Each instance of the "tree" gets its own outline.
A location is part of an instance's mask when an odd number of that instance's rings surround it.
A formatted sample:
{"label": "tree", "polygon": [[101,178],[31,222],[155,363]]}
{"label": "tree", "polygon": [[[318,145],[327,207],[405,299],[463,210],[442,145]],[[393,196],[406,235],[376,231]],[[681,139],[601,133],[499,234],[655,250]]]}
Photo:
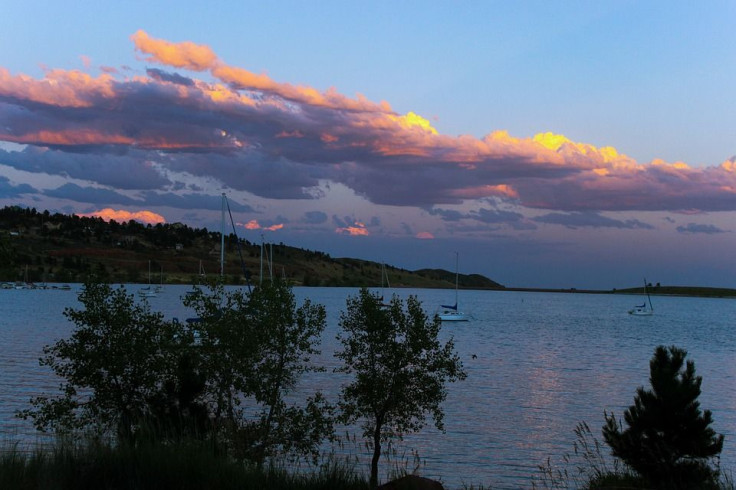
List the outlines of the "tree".
{"label": "tree", "polygon": [[613,414],[605,416],[606,422],[603,428],[604,441],[611,447],[613,455],[623,461],[652,484],[662,488],[699,488],[717,482],[718,470],[708,464],[709,459],[716,457],[722,450],[724,437],[715,433],[709,426],[712,422],[711,412],[707,410],[701,413],[697,399],[701,392],[702,377],[696,375],[693,361],[688,361],[684,367],[686,351],[673,346],[669,348],[658,346],[650,363],[650,380],[652,391],[638,387],[633,406],[625,410],[624,417],[627,427],[624,431]]}
{"label": "tree", "polygon": [[202,361],[209,376],[206,390],[209,405],[219,424],[230,427],[229,439],[236,456],[261,464],[277,455],[317,456],[320,442],[332,433],[330,407],[319,392],[306,399],[303,405],[287,404],[287,399],[302,375],[321,368],[312,364],[311,359],[319,353],[317,346],[326,323],[326,315],[323,305],[313,305],[308,299],[298,308],[291,288],[284,281],[276,280],[247,293],[241,289],[225,291],[222,285],[213,285],[209,295],[201,293],[185,303],[195,308],[200,320],[190,326],[200,340]]}
{"label": "tree", "polygon": [[382,307],[380,297],[363,288],[358,295],[347,299],[347,310],[341,313],[340,324],[343,331],[337,336],[343,349],[335,355],[345,363],[337,371],[355,375],[353,381],[343,388],[340,403],[343,421],[349,424],[363,419],[363,435],[373,446],[370,481],[371,489],[377,486],[378,465],[383,443],[395,438],[401,439],[404,434],[419,431],[424,426],[427,414],[431,414],[436,428],[443,430],[443,411],[440,405],[447,396],[446,383],[466,378],[452,339],[443,344],[438,339],[441,323],[438,317],[428,318],[416,296],[407,298],[405,310],[402,300],[394,295],[387,310]]}
{"label": "tree", "polygon": [[70,338],[60,340],[51,346],[46,346],[39,364],[49,366],[62,381],[61,394],[55,397],[42,396],[31,399],[32,409],[21,412],[21,416],[32,418],[37,429],[65,432],[81,429],[93,429],[97,434],[114,433],[121,441],[130,439],[143,422],[153,415],[152,402],[159,396],[164,383],[174,375],[178,361],[180,330],[176,324],[164,320],[162,314],[151,312],[147,303],[137,303],[132,295],[128,295],[124,288],[113,289],[110,285],[87,282],[78,297],[84,309],[67,308],[63,314],[76,325]]}

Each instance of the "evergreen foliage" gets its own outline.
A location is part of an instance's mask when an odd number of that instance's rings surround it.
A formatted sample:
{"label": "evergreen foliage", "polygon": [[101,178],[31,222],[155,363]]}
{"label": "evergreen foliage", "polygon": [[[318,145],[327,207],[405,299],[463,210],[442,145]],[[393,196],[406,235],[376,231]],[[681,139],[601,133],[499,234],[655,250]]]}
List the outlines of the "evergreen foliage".
{"label": "evergreen foliage", "polygon": [[625,430],[612,414],[605,416],[606,422],[603,428],[604,441],[611,447],[613,455],[620,459],[658,488],[703,488],[716,487],[719,473],[717,467],[709,463],[721,453],[724,439],[723,435],[717,435],[711,427],[712,417],[710,410],[701,411],[698,399],[701,392],[702,377],[695,375],[695,367],[692,361],[685,363],[686,351],[673,346],[669,348],[658,346],[650,363],[650,375],[651,391],[638,387],[634,402],[624,413]]}
{"label": "evergreen foliage", "polygon": [[443,430],[443,412],[441,404],[447,396],[446,384],[451,381],[463,380],[466,376],[451,339],[443,344],[438,339],[441,323],[438,317],[428,318],[416,296],[408,297],[405,310],[403,300],[394,295],[388,308],[384,308],[380,297],[363,288],[356,297],[348,297],[347,311],[341,313],[340,324],[343,331],[337,337],[344,348],[335,355],[345,363],[338,371],[354,375],[354,379],[342,389],[340,405],[345,423],[353,423],[362,419],[363,435],[373,447],[370,482],[372,489],[377,486],[378,464],[382,450],[382,443],[422,429],[427,415],[431,414],[436,428]]}

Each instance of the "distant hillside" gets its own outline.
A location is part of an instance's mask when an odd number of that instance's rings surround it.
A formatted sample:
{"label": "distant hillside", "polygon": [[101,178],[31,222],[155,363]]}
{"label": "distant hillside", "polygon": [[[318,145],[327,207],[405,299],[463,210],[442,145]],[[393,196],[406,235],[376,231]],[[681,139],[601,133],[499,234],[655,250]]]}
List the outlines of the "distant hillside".
{"label": "distant hillside", "polygon": [[[724,288],[701,287],[681,286],[664,286],[656,285],[648,288],[650,295],[657,296],[694,296],[707,297],[730,298],[736,297],[736,289]],[[645,294],[645,290],[643,286],[638,288],[618,289],[611,291],[617,294]]]}
{"label": "distant hillside", "polygon": [[[147,225],[132,221],[124,223],[45,212],[13,206],[0,209],[0,281],[59,282],[82,282],[91,274],[109,282],[146,283],[149,279],[149,262],[152,282],[187,284],[197,282],[200,263],[208,276],[220,275],[220,233],[201,229],[194,229],[180,223]],[[275,275],[288,278],[295,285],[322,286],[376,287],[381,285],[381,264],[353,258],[333,258],[323,252],[307,250],[282,244],[266,244],[263,262],[261,258],[261,245],[240,239],[239,248],[235,235],[231,234],[225,238],[225,281],[230,284],[245,284],[245,279],[240,254],[251,283],[258,283],[261,269],[265,278]],[[412,271],[385,265],[390,287],[454,288],[455,272],[432,269]],[[462,275],[458,276],[460,288],[468,289],[503,289],[501,285],[479,274]]]}

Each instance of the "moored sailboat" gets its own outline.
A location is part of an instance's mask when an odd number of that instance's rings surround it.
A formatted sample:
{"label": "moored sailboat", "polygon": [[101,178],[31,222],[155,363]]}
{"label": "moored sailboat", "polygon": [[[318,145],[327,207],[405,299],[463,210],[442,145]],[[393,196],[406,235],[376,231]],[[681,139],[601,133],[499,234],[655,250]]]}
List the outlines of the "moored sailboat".
{"label": "moored sailboat", "polygon": [[444,309],[438,315],[441,321],[469,321],[470,316],[458,310],[458,279],[459,275],[458,270],[459,253],[455,251],[456,257],[456,266],[455,289],[455,301],[454,305],[440,305]]}
{"label": "moored sailboat", "polygon": [[635,305],[628,313],[635,316],[649,316],[653,315],[653,308],[647,285],[646,279],[644,279],[644,289],[648,300],[641,305]]}

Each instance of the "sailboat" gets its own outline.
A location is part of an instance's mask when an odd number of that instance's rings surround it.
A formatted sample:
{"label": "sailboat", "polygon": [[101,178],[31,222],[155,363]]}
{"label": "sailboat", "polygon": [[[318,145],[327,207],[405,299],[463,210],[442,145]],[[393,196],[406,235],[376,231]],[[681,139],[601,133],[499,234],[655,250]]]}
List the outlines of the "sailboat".
{"label": "sailboat", "polygon": [[641,305],[635,305],[632,309],[628,311],[629,314],[637,316],[649,316],[653,315],[653,309],[650,296],[648,290],[646,279],[644,279],[644,289],[647,296],[648,306],[646,301]]}
{"label": "sailboat", "polygon": [[441,321],[469,321],[469,316],[458,310],[458,261],[459,253],[455,251],[456,257],[456,269],[455,292],[455,305],[441,305],[441,307],[445,309],[440,313],[438,315]]}
{"label": "sailboat", "polygon": [[[225,193],[222,193],[221,226],[220,257],[220,280],[224,285],[225,243],[225,214],[226,210],[229,215],[231,224],[236,242],[241,264],[242,271],[245,278],[249,293],[251,292],[250,279],[250,275],[245,267],[239,240],[237,234],[227,198]],[[200,322],[202,319],[198,317],[186,318],[186,322],[191,324]],[[185,294],[190,298],[196,295],[197,288],[195,285],[192,290]],[[200,279],[204,279],[204,270],[200,260]]]}
{"label": "sailboat", "polygon": [[187,297],[194,297],[198,291],[198,287],[206,283],[206,274],[201,260],[200,259],[199,264],[198,279],[197,284],[192,286],[192,289],[185,293]]}
{"label": "sailboat", "polygon": [[163,280],[163,266],[161,266],[160,273],[160,284],[157,286],[156,286],[155,290],[157,293],[162,292],[164,291]]}
{"label": "sailboat", "polygon": [[381,294],[380,298],[381,302],[381,307],[386,308],[390,307],[390,303],[386,302],[385,299],[384,286],[391,287],[386,269],[384,262],[381,265]]}
{"label": "sailboat", "polygon": [[138,292],[139,296],[145,298],[156,297],[157,295],[156,291],[151,287],[151,262],[149,259],[148,264],[148,286],[140,289]]}

